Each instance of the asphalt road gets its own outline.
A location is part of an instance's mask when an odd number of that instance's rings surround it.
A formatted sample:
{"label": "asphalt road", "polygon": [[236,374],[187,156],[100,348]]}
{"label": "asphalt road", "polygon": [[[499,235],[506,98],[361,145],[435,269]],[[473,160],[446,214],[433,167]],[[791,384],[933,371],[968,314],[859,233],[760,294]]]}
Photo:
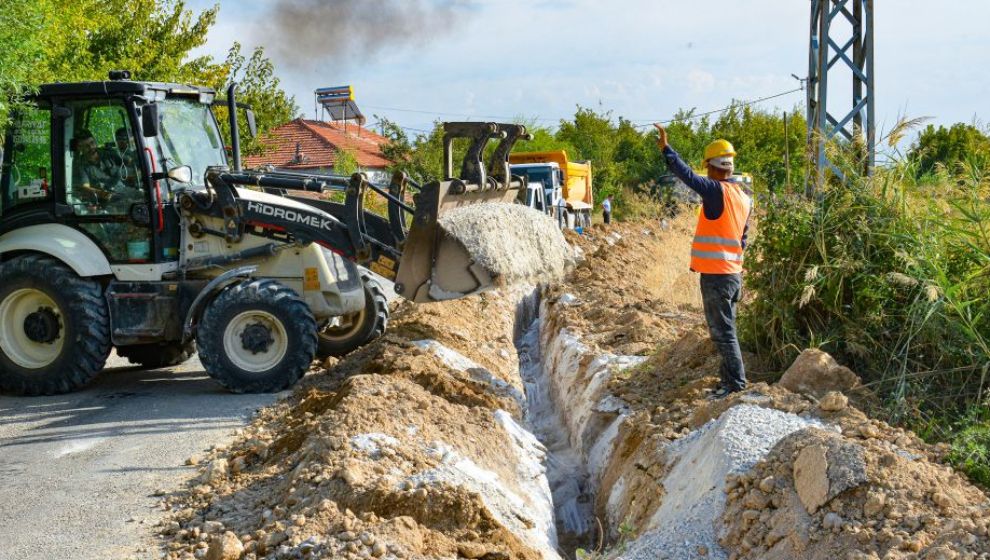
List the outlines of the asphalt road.
{"label": "asphalt road", "polygon": [[230,440],[235,429],[246,424],[255,410],[273,402],[282,395],[232,395],[208,378],[196,358],[172,370],[143,370],[126,366],[126,362],[113,356],[106,370],[84,391],[61,396],[24,398],[0,396],[0,560],[45,559],[98,560],[160,557],[151,533],[162,512],[156,506],[155,490],[174,490],[197,471],[184,465],[187,458]]}

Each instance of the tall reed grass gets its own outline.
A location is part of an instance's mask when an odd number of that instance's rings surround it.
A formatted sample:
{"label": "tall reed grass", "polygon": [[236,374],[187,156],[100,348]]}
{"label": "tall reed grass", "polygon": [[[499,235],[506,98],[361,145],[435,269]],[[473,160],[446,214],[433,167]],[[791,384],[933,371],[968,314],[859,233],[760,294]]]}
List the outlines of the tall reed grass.
{"label": "tall reed grass", "polygon": [[821,347],[861,374],[882,400],[891,421],[910,426],[929,439],[950,442],[953,460],[976,480],[990,487],[990,415],[987,411],[990,380],[990,186],[986,170],[974,164],[920,176],[912,161],[896,157],[869,178],[855,174],[856,162],[846,157],[846,181],[831,180],[812,200],[797,196],[785,197],[765,210],[747,260],[747,286],[759,294],[743,311],[739,324],[745,344],[782,370],[805,347]]}

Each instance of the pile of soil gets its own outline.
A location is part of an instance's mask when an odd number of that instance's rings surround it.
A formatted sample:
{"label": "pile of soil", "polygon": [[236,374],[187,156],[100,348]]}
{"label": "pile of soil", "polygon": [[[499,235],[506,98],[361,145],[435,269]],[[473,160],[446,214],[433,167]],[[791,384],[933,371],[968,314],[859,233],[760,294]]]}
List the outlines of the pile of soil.
{"label": "pile of soil", "polygon": [[568,239],[582,251],[584,259],[568,277],[568,282],[550,287],[543,297],[552,302],[567,292],[577,296],[579,305],[557,306],[551,320],[580,335],[583,342],[617,354],[628,355],[647,355],[653,353],[660,343],[672,342],[687,330],[696,328],[702,318],[700,291],[696,275],[689,270],[689,252],[682,244],[693,234],[691,216],[682,216],[670,222],[644,222],[595,225],[582,236],[567,231]]}
{"label": "pile of soil", "polygon": [[216,449],[205,458],[203,472],[185,491],[166,497],[164,505],[174,513],[163,528],[168,558],[436,558],[537,559],[547,557],[546,523],[553,521],[540,510],[540,472],[519,472],[540,469],[541,449],[514,424],[520,413],[521,383],[512,342],[518,295],[494,292],[462,300],[419,306],[400,305],[388,336],[305,378],[291,398],[262,412],[228,449]]}
{"label": "pile of soil", "polygon": [[[867,416],[862,410],[875,400],[851,372],[821,353],[808,350],[778,384],[779,374],[760,377],[745,391],[717,401],[706,400],[706,390],[715,387],[720,360],[704,328],[696,276],[687,270],[693,215],[671,221],[595,226],[583,235],[567,234],[568,240],[582,250],[585,258],[564,283],[544,289],[540,328],[527,335],[532,345],[566,332],[573,353],[568,395],[585,396],[596,422],[553,424],[568,432],[580,424],[588,432],[562,435],[572,442],[594,435],[595,445],[573,447],[596,457],[593,509],[603,523],[611,557],[728,558],[851,558],[989,558],[990,500],[943,462],[944,448],[924,444],[916,435]],[[518,314],[525,291],[500,291],[440,304],[398,306],[387,336],[305,378],[290,399],[263,411],[229,448],[212,450],[203,460],[203,473],[182,492],[165,497],[163,505],[173,513],[162,528],[167,558],[228,560],[270,558],[477,558],[492,560],[555,558],[556,540],[545,467],[547,450],[522,427],[527,397],[513,341],[521,334]],[[689,547],[661,531],[683,521],[679,533],[694,535]],[[591,368],[595,363],[638,363],[630,368]],[[745,354],[748,370],[760,372],[760,364]],[[707,476],[704,489],[689,486],[701,474]],[[646,357],[624,361],[615,354]]]}
{"label": "pile of soil", "polygon": [[985,557],[990,554],[990,499],[958,473],[941,462],[942,449],[925,444],[913,434],[872,419],[848,404],[842,392],[826,393],[808,413],[840,431],[802,430],[780,441],[767,457],[750,471],[727,481],[728,503],[724,517],[725,531],[722,545],[736,553],[736,558],[769,559],[781,558],[834,559],[904,558],[943,559]]}
{"label": "pile of soil", "polygon": [[[914,434],[870,417],[861,410],[875,410],[876,397],[861,386],[855,374],[818,350],[806,350],[787,373],[767,372],[754,356],[743,353],[753,383],[748,390],[713,402],[705,394],[717,384],[720,359],[706,332],[695,276],[687,271],[692,218],[688,215],[663,228],[653,224],[628,224],[592,229],[589,235],[570,238],[585,250],[586,258],[565,284],[548,290],[552,329],[577,332],[592,349],[589,356],[611,353],[649,355],[644,364],[614,373],[608,380],[608,392],[629,406],[600,481],[595,509],[612,539],[611,557],[856,559],[863,558],[990,558],[990,502],[986,494],[944,463],[945,447],[927,445]],[[668,476],[684,470],[684,456],[700,462],[726,460],[718,446],[686,454],[682,451],[739,406],[768,408],[808,422],[810,426],[782,437],[760,460],[715,485],[724,495],[724,513],[711,520],[721,548],[699,546],[664,548],[662,535],[649,532],[670,508],[680,483]],[[679,533],[703,532],[704,527],[691,526]],[[779,427],[752,425],[755,433]]]}

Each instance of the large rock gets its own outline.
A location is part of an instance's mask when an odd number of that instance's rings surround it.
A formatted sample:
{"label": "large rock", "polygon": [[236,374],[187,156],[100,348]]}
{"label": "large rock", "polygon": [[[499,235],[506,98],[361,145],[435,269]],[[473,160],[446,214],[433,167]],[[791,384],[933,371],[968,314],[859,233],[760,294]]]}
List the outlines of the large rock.
{"label": "large rock", "polygon": [[793,392],[808,395],[818,399],[822,398],[831,391],[846,393],[862,384],[860,378],[847,367],[839,365],[829,354],[818,349],[805,349],[782,376],[778,384],[783,387]]}
{"label": "large rock", "polygon": [[807,512],[812,514],[844,491],[857,487],[867,481],[865,450],[859,444],[844,440],[840,435],[820,430],[810,429],[806,431],[812,440],[801,448],[793,465],[793,476],[796,491]]}
{"label": "large rock", "polygon": [[213,538],[209,546],[206,556],[206,560],[239,560],[244,552],[243,544],[233,532],[228,531],[221,535]]}
{"label": "large rock", "polygon": [[827,470],[828,466],[826,456],[827,448],[819,444],[813,444],[802,449],[794,463],[793,472],[796,490],[800,499],[806,510],[810,513],[814,513],[828,501],[829,483]]}

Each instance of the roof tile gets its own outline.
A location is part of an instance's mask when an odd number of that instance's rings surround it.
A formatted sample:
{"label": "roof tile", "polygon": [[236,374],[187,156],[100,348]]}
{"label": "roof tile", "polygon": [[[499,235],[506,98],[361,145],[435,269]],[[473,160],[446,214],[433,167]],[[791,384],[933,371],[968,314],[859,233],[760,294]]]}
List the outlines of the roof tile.
{"label": "roof tile", "polygon": [[[353,123],[345,125],[339,123],[308,120],[299,118],[271,129],[259,139],[268,147],[262,155],[245,156],[244,161],[245,167],[257,167],[270,164],[283,169],[308,169],[331,168],[334,164],[339,150],[345,150],[353,154],[359,166],[363,168],[386,168],[391,162],[381,153],[381,148],[387,143],[388,139]],[[295,162],[297,142],[305,158],[303,162]]]}

